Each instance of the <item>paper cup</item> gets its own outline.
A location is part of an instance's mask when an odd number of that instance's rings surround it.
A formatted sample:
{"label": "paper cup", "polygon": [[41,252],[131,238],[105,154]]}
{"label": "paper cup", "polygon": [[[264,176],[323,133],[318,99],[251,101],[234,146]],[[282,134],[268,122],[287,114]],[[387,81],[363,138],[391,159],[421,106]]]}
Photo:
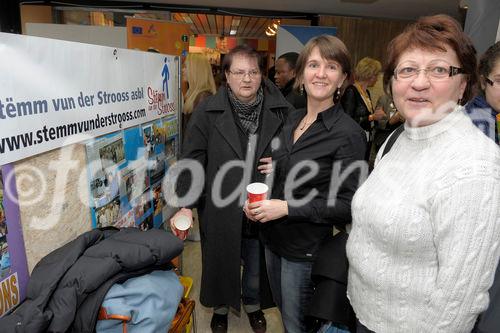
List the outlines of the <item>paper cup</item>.
{"label": "paper cup", "polygon": [[249,203],[251,203],[265,200],[267,196],[268,188],[267,184],[257,182],[256,183],[252,183],[247,186],[246,189],[247,190]]}
{"label": "paper cup", "polygon": [[192,221],[191,220],[188,216],[184,215],[179,215],[173,222],[174,228],[175,228],[174,232],[177,237],[183,240],[187,237]]}

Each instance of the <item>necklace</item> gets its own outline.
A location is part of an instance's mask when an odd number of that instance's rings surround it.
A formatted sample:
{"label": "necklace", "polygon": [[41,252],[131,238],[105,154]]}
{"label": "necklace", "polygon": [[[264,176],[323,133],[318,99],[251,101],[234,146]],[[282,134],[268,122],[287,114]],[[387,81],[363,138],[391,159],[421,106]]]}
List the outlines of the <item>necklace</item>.
{"label": "necklace", "polygon": [[305,129],[304,128],[307,126],[305,125],[311,124],[315,121],[314,120],[310,122],[307,122],[307,117],[304,117],[304,121],[302,125],[302,126],[299,127],[299,131],[300,129],[301,131]]}

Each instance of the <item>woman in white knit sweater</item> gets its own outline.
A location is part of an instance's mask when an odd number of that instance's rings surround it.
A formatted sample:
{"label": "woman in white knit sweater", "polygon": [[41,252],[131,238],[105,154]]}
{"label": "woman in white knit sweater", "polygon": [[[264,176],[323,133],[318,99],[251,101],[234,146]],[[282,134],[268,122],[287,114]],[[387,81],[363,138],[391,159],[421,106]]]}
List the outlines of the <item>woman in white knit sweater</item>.
{"label": "woman in white knit sweater", "polygon": [[384,146],[380,150],[374,171],[356,193],[352,202],[353,223],[347,246],[349,265],[348,295],[358,320],[358,332],[447,332],[451,333],[470,332],[477,317],[488,305],[488,294],[500,253],[500,149],[478,130],[464,113],[462,107],[470,98],[477,79],[475,49],[456,21],[448,16],[438,15],[419,19],[391,42],[388,49],[388,64],[384,74],[384,83],[393,97],[395,106],[406,118],[405,129],[386,156],[381,156]]}

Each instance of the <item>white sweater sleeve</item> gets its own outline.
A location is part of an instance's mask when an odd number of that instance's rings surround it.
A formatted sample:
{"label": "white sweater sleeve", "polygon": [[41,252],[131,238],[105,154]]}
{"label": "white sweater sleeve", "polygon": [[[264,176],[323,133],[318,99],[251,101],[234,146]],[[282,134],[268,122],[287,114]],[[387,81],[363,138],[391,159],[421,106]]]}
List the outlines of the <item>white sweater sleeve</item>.
{"label": "white sweater sleeve", "polygon": [[[464,168],[456,171],[452,177],[454,180],[438,191],[431,204],[430,216],[434,233],[434,243],[437,250],[438,274],[436,281],[436,289],[430,295],[421,321],[424,332],[443,332],[458,333],[471,331],[477,317],[488,305],[488,290],[492,283],[499,257],[500,223],[500,181],[497,166],[489,163],[478,168]],[[497,171],[492,177],[492,170]]]}

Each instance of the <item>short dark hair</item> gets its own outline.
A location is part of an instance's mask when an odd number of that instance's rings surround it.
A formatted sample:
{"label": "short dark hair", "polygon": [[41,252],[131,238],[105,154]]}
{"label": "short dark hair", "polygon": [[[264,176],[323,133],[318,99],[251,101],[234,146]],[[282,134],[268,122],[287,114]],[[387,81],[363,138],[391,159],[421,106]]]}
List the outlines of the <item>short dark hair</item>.
{"label": "short dark hair", "polygon": [[225,56],[222,63],[222,81],[226,83],[226,78],[225,73],[228,72],[232,64],[233,59],[235,55],[239,55],[250,58],[256,58],[258,66],[260,71],[263,72],[264,70],[264,66],[262,58],[258,52],[255,49],[245,44],[243,45],[239,45],[230,50]]}
{"label": "short dark hair", "polygon": [[295,70],[298,57],[299,57],[299,54],[296,52],[287,52],[278,57],[278,60],[281,59],[285,60],[288,64],[291,69],[294,70]]}
{"label": "short dark hair", "polygon": [[346,74],[346,78],[343,89],[352,79],[351,59],[347,48],[343,42],[338,38],[330,35],[320,35],[309,40],[304,47],[299,56],[296,66],[296,80],[294,85],[294,89],[298,90],[303,83],[303,80],[306,63],[314,48],[317,47],[322,57],[328,60],[332,60],[338,62],[342,68],[342,72]]}
{"label": "short dark hair", "polygon": [[484,78],[488,77],[495,66],[500,59],[500,40],[487,49],[485,53],[481,56],[478,69],[479,74]]}
{"label": "short dark hair", "polygon": [[467,84],[463,95],[460,104],[464,105],[473,97],[477,82],[476,61],[476,51],[470,38],[465,34],[457,21],[449,16],[441,15],[428,16],[419,18],[416,22],[410,25],[400,34],[391,41],[388,46],[387,64],[384,70],[384,77],[383,81],[386,92],[391,93],[390,88],[391,81],[396,67],[400,57],[405,51],[417,48],[428,50],[445,52],[448,45],[455,52],[462,68],[466,74],[466,78]]}

